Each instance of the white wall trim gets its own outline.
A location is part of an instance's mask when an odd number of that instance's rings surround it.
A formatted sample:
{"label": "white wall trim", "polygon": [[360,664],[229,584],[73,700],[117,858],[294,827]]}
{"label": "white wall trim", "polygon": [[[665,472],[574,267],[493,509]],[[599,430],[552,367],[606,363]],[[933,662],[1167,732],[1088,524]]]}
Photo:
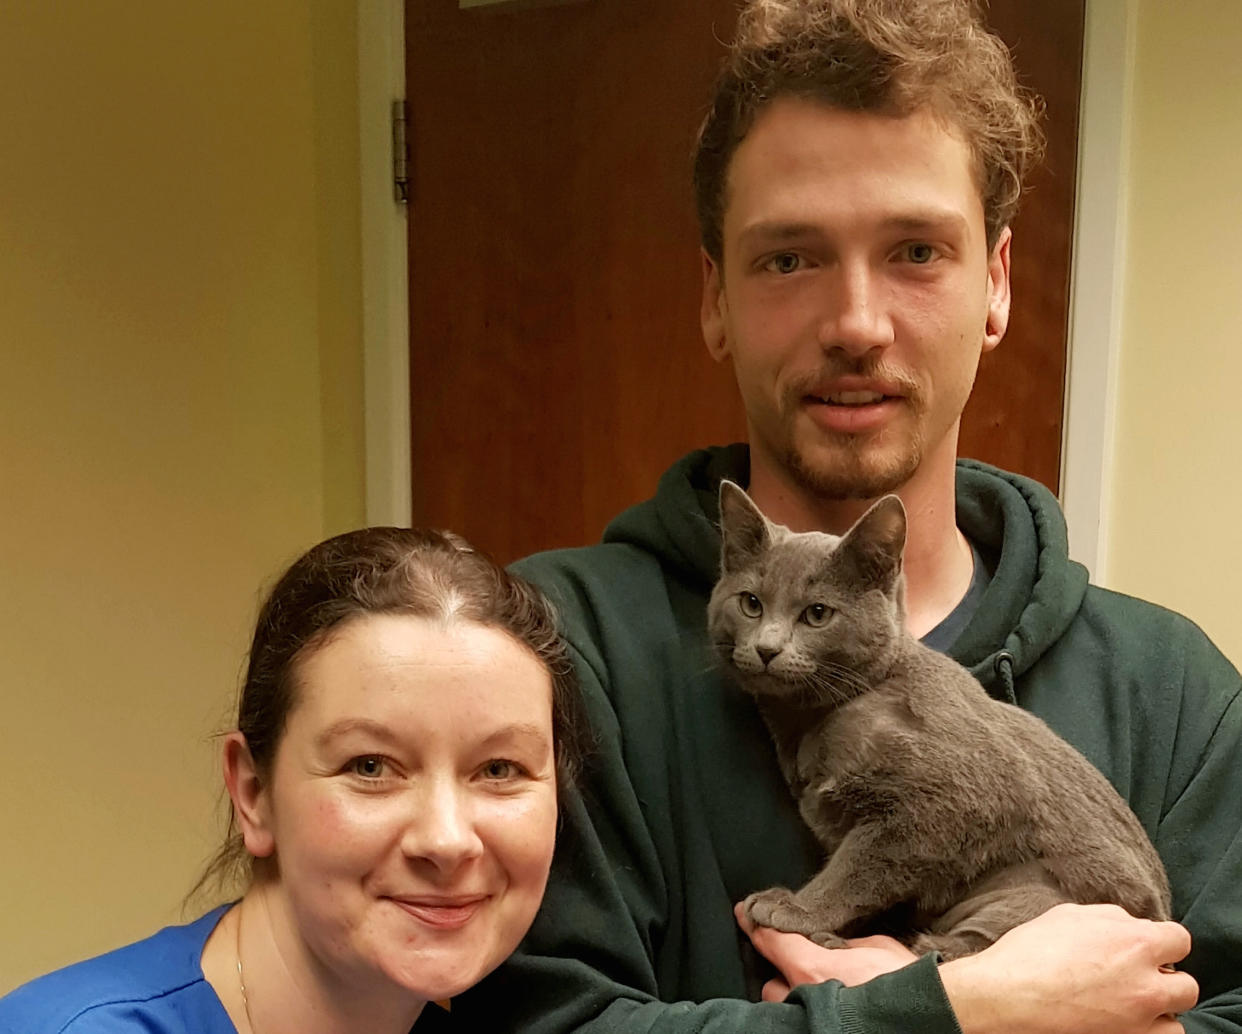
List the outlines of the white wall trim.
{"label": "white wall trim", "polygon": [[1088,566],[1093,581],[1102,584],[1107,575],[1109,519],[1124,287],[1131,79],[1134,60],[1135,22],[1133,3],[1114,0],[1087,0],[1084,39],[1083,82],[1079,129],[1079,153],[1072,265],[1067,382],[1060,490],[1068,524],[1071,556]]}
{"label": "white wall trim", "polygon": [[359,104],[366,491],[366,519],[369,524],[409,526],[412,512],[410,449],[407,212],[393,197],[390,111],[392,102],[405,96],[404,0],[358,0]]}

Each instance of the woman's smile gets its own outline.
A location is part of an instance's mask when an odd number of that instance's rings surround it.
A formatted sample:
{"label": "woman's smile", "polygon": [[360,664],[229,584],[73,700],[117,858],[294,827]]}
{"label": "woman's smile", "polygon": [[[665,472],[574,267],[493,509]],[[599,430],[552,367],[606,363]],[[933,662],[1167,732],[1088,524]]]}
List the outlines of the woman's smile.
{"label": "woman's smile", "polygon": [[405,898],[394,897],[389,899],[407,914],[423,924],[436,929],[453,930],[466,926],[485,906],[492,896],[482,894],[445,897],[424,896]]}

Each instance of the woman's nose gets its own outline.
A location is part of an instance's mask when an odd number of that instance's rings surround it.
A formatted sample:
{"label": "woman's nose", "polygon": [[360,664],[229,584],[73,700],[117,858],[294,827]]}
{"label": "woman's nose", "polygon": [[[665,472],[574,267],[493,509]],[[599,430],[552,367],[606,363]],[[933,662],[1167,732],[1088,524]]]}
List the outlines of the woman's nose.
{"label": "woman's nose", "polygon": [[425,859],[442,871],[449,871],[482,853],[482,843],[475,823],[469,793],[453,780],[435,780],[413,799],[401,845],[404,854],[411,859]]}

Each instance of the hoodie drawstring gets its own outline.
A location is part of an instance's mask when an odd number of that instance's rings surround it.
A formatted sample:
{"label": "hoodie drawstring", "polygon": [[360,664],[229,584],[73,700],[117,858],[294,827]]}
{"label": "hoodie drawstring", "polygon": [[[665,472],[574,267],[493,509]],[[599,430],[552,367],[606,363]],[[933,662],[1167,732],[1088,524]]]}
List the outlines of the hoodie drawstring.
{"label": "hoodie drawstring", "polygon": [[1014,676],[1013,672],[1014,660],[1012,653],[1002,650],[994,658],[994,670],[1000,682],[1004,700],[1011,704],[1017,704],[1014,686]]}

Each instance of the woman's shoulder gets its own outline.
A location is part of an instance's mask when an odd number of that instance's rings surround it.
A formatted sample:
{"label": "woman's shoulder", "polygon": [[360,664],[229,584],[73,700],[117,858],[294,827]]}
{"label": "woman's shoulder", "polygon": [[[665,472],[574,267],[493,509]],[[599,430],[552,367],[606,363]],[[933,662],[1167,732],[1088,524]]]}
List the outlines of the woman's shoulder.
{"label": "woman's shoulder", "polygon": [[186,925],[168,927],[143,940],[40,977],[0,999],[0,1034],[116,1034],[130,1030],[153,1034],[190,1029],[203,1034],[234,1034],[234,1029],[216,995],[203,976],[200,961],[203,946],[227,906],[223,906]]}

